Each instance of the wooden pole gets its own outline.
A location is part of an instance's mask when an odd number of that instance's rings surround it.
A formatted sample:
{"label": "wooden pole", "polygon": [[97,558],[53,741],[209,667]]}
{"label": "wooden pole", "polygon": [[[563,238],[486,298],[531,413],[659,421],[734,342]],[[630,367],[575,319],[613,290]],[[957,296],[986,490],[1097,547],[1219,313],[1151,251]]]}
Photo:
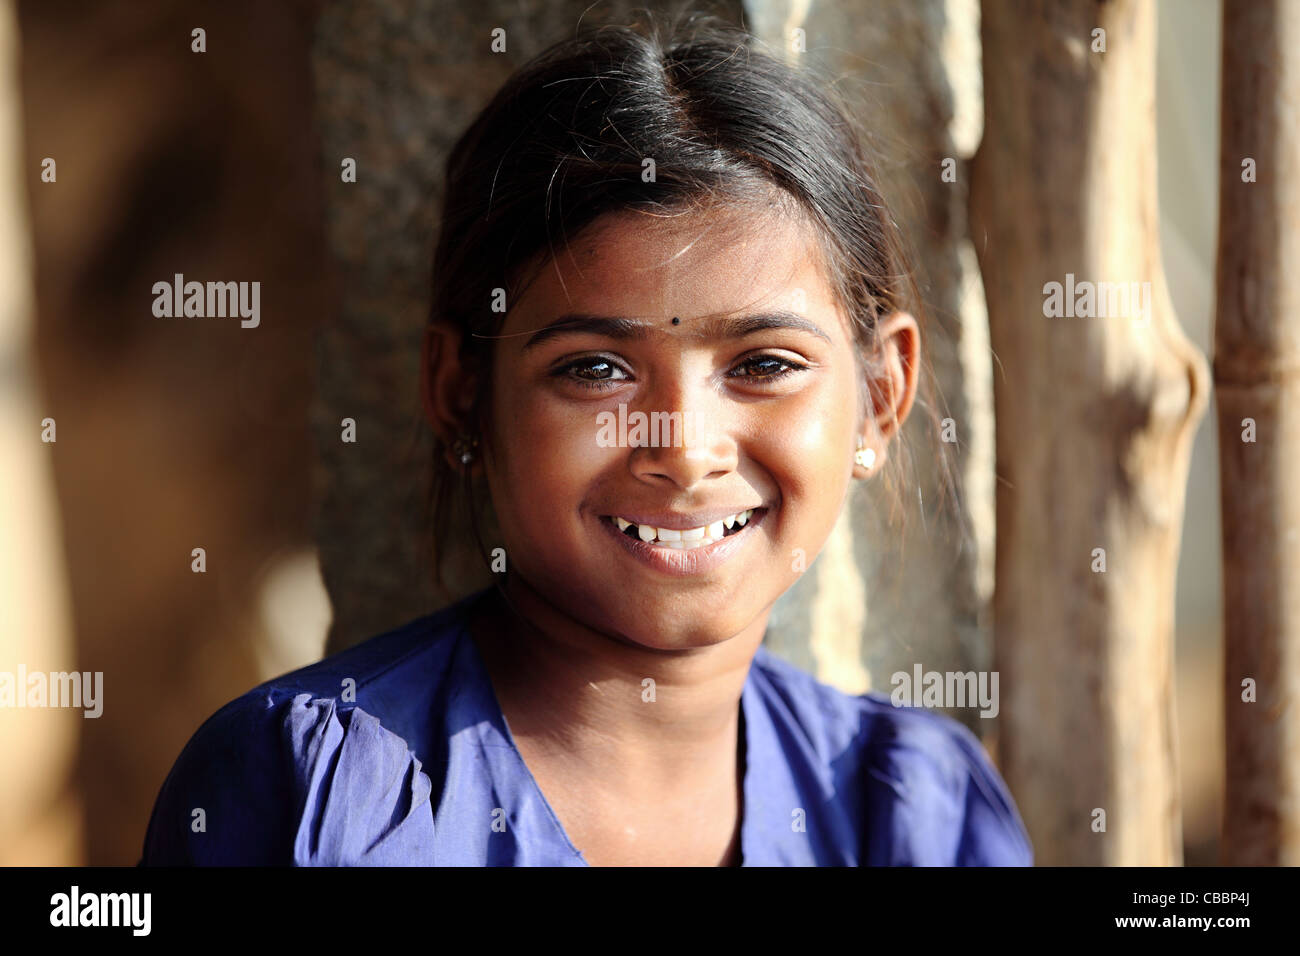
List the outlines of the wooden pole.
{"label": "wooden pole", "polygon": [[1225,695],[1226,777],[1221,859],[1229,865],[1300,865],[1300,476],[1300,168],[1300,5],[1290,0],[1225,0],[1223,21],[1219,229],[1214,373],[1219,421],[1225,603]]}
{"label": "wooden pole", "polygon": [[986,286],[994,367],[998,488],[995,604],[995,653],[1003,693],[999,748],[1003,771],[1022,811],[1040,864],[1168,865],[1181,863],[1182,841],[1176,758],[1172,662],[1175,580],[1190,445],[1207,400],[1209,369],[1176,323],[1160,260],[1156,180],[1154,8],[1150,1],[987,0],[981,6],[986,128],[972,171],[973,235]]}

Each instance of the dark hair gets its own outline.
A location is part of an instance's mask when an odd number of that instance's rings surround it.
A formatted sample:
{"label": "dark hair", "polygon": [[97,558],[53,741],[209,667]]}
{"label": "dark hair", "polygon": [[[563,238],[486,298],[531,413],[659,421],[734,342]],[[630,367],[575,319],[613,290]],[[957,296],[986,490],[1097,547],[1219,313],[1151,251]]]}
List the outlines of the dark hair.
{"label": "dark hair", "polygon": [[[877,321],[896,310],[909,311],[922,323],[922,307],[899,230],[880,194],[860,133],[823,78],[760,51],[746,31],[705,15],[687,13],[670,22],[651,17],[642,25],[593,27],[548,48],[514,73],[452,149],[447,164],[441,229],[433,260],[430,320],[450,322],[462,331],[461,360],[479,372],[475,415],[480,439],[489,438],[491,348],[505,316],[490,309],[494,289],[504,288],[511,304],[554,251],[607,212],[631,210],[671,213],[715,203],[770,205],[773,194],[808,218],[815,227],[833,288],[852,320],[861,365],[873,350]],[[446,464],[442,442],[435,441],[431,497],[434,575],[441,584],[442,540],[459,477]],[[467,478],[464,489],[482,552],[473,486]],[[655,159],[655,181],[643,182],[643,159]],[[897,503],[900,484],[892,473],[888,481]]]}

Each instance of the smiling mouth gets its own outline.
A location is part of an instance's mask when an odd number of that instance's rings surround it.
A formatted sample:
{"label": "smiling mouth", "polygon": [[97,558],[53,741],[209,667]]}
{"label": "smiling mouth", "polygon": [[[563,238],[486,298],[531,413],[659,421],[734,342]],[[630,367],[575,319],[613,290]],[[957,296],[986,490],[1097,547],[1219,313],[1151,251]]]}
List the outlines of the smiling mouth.
{"label": "smiling mouth", "polygon": [[614,525],[621,534],[655,547],[677,550],[692,550],[710,545],[741,532],[751,521],[765,513],[766,508],[751,508],[726,517],[708,525],[682,530],[662,528],[649,525],[639,525],[619,516],[602,516],[604,520]]}

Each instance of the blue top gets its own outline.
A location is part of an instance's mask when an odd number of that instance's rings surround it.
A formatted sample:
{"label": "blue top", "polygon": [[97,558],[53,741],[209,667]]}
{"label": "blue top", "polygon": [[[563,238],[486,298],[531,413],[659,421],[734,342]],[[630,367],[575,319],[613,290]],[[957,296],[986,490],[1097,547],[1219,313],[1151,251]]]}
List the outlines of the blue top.
{"label": "blue top", "polygon": [[[200,727],[184,749],[161,789],[146,834],[143,865],[586,865],[524,763],[498,705],[486,668],[468,631],[466,612],[481,593],[260,686],[223,707]],[[974,734],[950,717],[920,708],[896,707],[882,694],[851,696],[830,687],[759,647],[740,696],[745,759],[740,847],[742,865],[1031,865],[1031,844],[1008,791]]]}

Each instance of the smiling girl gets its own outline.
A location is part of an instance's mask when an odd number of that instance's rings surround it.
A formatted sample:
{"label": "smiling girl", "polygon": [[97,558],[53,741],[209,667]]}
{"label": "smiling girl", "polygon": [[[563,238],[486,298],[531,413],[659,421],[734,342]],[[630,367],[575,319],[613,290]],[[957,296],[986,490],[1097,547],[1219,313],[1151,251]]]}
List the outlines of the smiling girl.
{"label": "smiling girl", "polygon": [[[814,80],[747,46],[744,35],[694,19],[681,29],[602,28],[557,44],[514,74],[451,152],[423,362],[425,410],[438,438],[434,539],[443,550],[452,508],[468,508],[483,556],[498,569],[497,586],[256,689],[223,708],[196,733],[163,787],[147,835],[144,862],[463,865],[701,865],[1030,864],[1030,845],[1007,789],[971,732],[939,713],[893,706],[881,694],[844,695],[763,650],[771,608],[826,542],[853,482],[876,477],[917,393],[921,345],[899,239],[852,126]],[[611,413],[671,425],[647,437],[609,441]],[[477,527],[486,499],[501,531],[495,560]],[[205,808],[205,829],[195,831],[193,808]]]}

